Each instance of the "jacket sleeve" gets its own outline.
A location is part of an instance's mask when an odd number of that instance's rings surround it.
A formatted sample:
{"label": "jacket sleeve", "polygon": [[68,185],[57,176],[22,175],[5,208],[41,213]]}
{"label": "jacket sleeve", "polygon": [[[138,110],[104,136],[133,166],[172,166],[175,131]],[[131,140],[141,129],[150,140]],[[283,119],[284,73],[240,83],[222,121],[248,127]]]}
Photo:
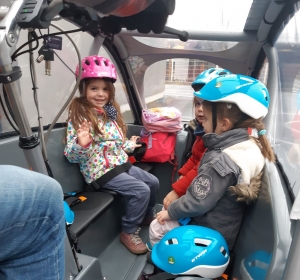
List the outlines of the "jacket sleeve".
{"label": "jacket sleeve", "polygon": [[197,170],[199,163],[205,153],[206,149],[204,145],[204,143],[202,137],[198,136],[197,136],[196,140],[194,143],[192,150],[192,155],[186,163],[178,172],[181,175],[187,175],[191,170],[195,169]]}
{"label": "jacket sleeve", "polygon": [[130,140],[126,139],[122,147],[123,149],[126,153],[130,153],[134,151],[135,147],[134,142]]}
{"label": "jacket sleeve", "polygon": [[197,163],[199,163],[199,162],[196,158],[194,154],[192,154],[192,155],[184,165],[178,172],[179,174],[184,176],[185,175],[191,170],[192,170]]}
{"label": "jacket sleeve", "polygon": [[71,121],[68,122],[66,141],[67,143],[64,150],[64,154],[71,163],[80,163],[80,162],[88,160],[92,151],[93,145],[92,143],[85,147],[80,146],[77,142],[77,136],[76,131],[73,126]]}
{"label": "jacket sleeve", "polygon": [[181,218],[201,216],[215,207],[219,199],[223,197],[229,186],[235,185],[238,182],[234,171],[228,167],[223,159],[215,158],[211,163],[202,165],[199,170],[199,173],[188,189],[185,195],[172,202],[168,208],[168,212],[171,218],[177,220]]}
{"label": "jacket sleeve", "polygon": [[172,184],[172,187],[175,192],[180,196],[184,195],[195,177],[197,176],[198,172],[198,168],[199,162],[198,165],[194,165],[194,166],[188,173],[178,180]]}

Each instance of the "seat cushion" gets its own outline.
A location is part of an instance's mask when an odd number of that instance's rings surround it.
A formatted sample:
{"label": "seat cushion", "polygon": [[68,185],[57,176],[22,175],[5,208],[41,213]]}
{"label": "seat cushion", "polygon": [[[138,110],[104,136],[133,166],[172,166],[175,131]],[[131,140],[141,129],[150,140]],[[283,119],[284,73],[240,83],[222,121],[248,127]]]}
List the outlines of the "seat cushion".
{"label": "seat cushion", "polygon": [[71,210],[74,211],[75,217],[73,224],[70,226],[69,231],[71,236],[74,240],[80,237],[91,224],[107,210],[113,201],[114,198],[111,194],[102,192],[83,192],[79,194],[87,199],[71,207]]}

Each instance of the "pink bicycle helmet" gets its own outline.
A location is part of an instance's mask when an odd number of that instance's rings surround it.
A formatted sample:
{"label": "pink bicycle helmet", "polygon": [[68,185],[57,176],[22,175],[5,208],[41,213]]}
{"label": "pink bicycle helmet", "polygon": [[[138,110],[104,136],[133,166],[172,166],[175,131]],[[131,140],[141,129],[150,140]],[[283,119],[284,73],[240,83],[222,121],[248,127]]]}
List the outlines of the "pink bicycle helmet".
{"label": "pink bicycle helmet", "polygon": [[[111,79],[113,83],[117,80],[117,76],[116,69],[114,65],[111,61],[106,58],[96,55],[92,55],[94,56],[88,56],[82,59],[82,73],[81,80],[88,78],[107,78]],[[77,65],[75,73],[76,77],[78,77],[79,69],[79,65]]]}

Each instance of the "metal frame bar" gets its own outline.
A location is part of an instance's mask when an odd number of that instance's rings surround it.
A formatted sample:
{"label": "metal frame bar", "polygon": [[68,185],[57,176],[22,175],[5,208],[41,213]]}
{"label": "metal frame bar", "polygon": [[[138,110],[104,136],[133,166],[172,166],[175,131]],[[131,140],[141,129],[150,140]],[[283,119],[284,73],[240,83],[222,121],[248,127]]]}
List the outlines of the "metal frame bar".
{"label": "metal frame bar", "polygon": [[[257,42],[257,32],[255,31],[233,32],[221,32],[197,31],[187,30],[187,31],[189,35],[189,40],[207,40],[216,41],[249,42]],[[124,27],[119,35],[122,36],[127,36],[146,37],[163,38],[178,39],[178,36],[166,33],[156,34],[152,32],[145,34],[140,33],[137,31],[129,31],[126,29]]]}
{"label": "metal frame bar", "polygon": [[[14,1],[11,6],[9,11],[1,22],[0,25],[0,73],[4,74],[8,73],[12,71],[12,62],[10,54],[11,50],[16,44],[18,40],[20,29],[17,24],[15,19],[20,7],[24,1]],[[32,137],[32,133],[26,113],[22,102],[19,81],[15,81],[5,85],[6,90],[11,104],[13,112],[15,116],[15,120],[19,129],[20,133],[20,137],[27,138]],[[47,171],[42,155],[39,145],[35,147],[27,150],[23,150],[28,164],[30,169],[48,175]]]}
{"label": "metal frame bar", "polygon": [[268,77],[267,86],[270,96],[270,100],[269,111],[264,121],[265,125],[268,129],[267,134],[272,145],[275,146],[275,141],[276,129],[277,121],[275,117],[276,113],[276,109],[278,101],[279,91],[279,85],[278,80],[279,76],[278,61],[277,49],[269,43],[266,43],[262,46],[265,52],[269,63],[269,70]]}

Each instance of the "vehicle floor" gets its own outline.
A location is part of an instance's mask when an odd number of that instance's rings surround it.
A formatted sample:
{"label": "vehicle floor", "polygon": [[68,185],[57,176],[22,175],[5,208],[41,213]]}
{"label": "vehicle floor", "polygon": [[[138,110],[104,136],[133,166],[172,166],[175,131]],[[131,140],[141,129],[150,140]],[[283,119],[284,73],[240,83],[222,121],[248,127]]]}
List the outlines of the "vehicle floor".
{"label": "vehicle floor", "polygon": [[[138,255],[133,254],[120,242],[120,238],[118,235],[109,246],[100,254],[99,258],[101,265],[102,275],[108,280],[137,280],[147,263],[146,254]],[[150,227],[146,226],[141,227],[140,236],[145,243],[149,240],[149,228]]]}

